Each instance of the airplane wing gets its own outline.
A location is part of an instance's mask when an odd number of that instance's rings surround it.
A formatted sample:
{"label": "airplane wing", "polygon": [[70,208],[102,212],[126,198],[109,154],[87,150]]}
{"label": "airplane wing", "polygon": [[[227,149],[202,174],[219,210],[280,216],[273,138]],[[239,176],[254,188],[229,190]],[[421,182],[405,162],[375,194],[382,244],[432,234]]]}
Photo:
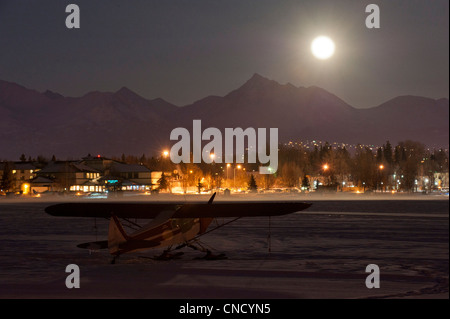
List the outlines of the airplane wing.
{"label": "airplane wing", "polygon": [[164,211],[174,211],[172,218],[194,218],[241,217],[274,216],[283,215],[301,211],[311,206],[311,204],[297,201],[286,201],[234,202],[225,201],[227,202],[204,203],[174,202],[170,203],[154,202],[90,202],[63,203],[50,206],[44,209],[47,213],[53,216],[78,217],[90,217],[109,218],[113,214],[121,218],[153,219]]}

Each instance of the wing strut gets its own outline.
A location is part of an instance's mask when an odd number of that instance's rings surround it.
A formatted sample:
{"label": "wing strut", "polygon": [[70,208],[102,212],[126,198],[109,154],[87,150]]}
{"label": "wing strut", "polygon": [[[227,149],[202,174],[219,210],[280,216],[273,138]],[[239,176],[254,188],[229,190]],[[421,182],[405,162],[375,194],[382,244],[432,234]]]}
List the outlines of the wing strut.
{"label": "wing strut", "polygon": [[179,249],[184,247],[188,245],[189,242],[196,241],[198,238],[211,232],[227,225],[243,217],[237,217],[227,222],[217,226],[205,232],[200,234],[189,240],[189,241],[182,244],[175,248],[175,249]]}
{"label": "wing strut", "polygon": [[216,191],[209,200],[208,203],[208,204],[212,204],[213,201],[216,195]]}

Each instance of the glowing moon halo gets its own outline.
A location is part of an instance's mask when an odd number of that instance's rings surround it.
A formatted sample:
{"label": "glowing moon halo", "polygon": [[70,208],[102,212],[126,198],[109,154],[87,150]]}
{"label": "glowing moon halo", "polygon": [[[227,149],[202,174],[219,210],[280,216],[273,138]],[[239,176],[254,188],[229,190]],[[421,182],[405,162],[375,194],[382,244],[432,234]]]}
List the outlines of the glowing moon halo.
{"label": "glowing moon halo", "polygon": [[311,50],[314,56],[319,59],[324,60],[329,58],[334,54],[335,50],[335,45],[333,41],[328,37],[324,36],[320,36],[316,38],[312,42],[311,46]]}

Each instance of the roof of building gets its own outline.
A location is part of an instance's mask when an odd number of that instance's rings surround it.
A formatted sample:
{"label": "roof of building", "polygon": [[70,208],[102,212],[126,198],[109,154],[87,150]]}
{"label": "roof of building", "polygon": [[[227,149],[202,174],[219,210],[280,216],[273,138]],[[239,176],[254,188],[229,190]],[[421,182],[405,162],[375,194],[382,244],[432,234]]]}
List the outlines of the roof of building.
{"label": "roof of building", "polygon": [[144,165],[134,164],[127,164],[118,162],[114,162],[111,166],[111,171],[114,172],[124,173],[133,172],[151,172],[151,170],[145,166]]}
{"label": "roof of building", "polygon": [[35,185],[36,184],[51,184],[55,182],[50,179],[40,176],[30,181],[30,183]]}
{"label": "roof of building", "polygon": [[14,162],[12,166],[13,166],[14,169],[19,170],[35,170],[38,168],[31,162]]}
{"label": "roof of building", "polygon": [[51,162],[39,172],[40,174],[45,173],[63,173],[68,172],[72,173],[77,172],[83,172],[98,173],[100,172],[86,165],[74,162],[64,161],[57,161],[55,162]]}
{"label": "roof of building", "polygon": [[[39,168],[31,162],[8,162],[10,169],[19,170],[36,170]],[[0,171],[3,171],[5,167],[7,162],[0,162]]]}
{"label": "roof of building", "polygon": [[111,160],[111,159],[104,157],[100,156],[102,155],[93,156],[90,154],[86,155],[88,156],[82,158],[82,160],[86,161],[99,160],[97,161],[104,160],[109,160],[107,161]]}

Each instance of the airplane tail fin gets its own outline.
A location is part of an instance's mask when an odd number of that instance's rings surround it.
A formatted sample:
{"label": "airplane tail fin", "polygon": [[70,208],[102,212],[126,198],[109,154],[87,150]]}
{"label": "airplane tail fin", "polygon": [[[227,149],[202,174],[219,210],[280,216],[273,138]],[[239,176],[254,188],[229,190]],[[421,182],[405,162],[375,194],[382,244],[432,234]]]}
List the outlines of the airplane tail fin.
{"label": "airplane tail fin", "polygon": [[109,226],[108,237],[108,247],[111,254],[117,254],[119,251],[119,245],[124,243],[131,239],[130,238],[125,231],[117,216],[113,215],[112,215]]}
{"label": "airplane tail fin", "polygon": [[[211,223],[213,219],[214,218],[200,218],[200,230],[199,234],[201,234],[205,233],[208,227]],[[214,192],[214,193],[211,197],[208,202],[209,205],[212,205],[215,197],[216,196],[216,192]]]}
{"label": "airplane tail fin", "polygon": [[199,234],[201,234],[205,233],[207,229],[213,220],[213,218],[200,218],[200,230]]}

